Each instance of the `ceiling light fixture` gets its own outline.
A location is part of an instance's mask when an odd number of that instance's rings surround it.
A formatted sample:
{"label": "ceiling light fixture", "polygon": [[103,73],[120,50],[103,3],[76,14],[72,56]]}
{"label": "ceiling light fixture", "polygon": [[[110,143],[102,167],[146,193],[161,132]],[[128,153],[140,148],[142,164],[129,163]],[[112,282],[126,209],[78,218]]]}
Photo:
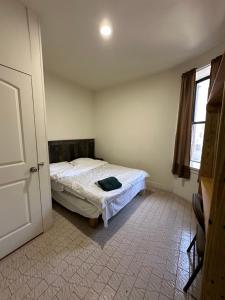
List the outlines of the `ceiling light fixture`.
{"label": "ceiling light fixture", "polygon": [[101,35],[104,39],[109,39],[112,35],[112,27],[110,23],[108,21],[104,20],[100,25],[99,31]]}

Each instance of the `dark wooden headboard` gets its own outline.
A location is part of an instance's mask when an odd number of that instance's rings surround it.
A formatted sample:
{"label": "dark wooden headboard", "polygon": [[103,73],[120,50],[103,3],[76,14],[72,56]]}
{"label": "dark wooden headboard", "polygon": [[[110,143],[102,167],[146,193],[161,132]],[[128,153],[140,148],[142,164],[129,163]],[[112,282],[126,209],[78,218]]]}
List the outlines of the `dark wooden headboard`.
{"label": "dark wooden headboard", "polygon": [[72,161],[72,160],[77,158],[84,157],[94,158],[95,156],[95,140],[93,139],[76,139],[74,140],[64,140],[50,141],[48,142],[49,154],[49,159],[50,163],[60,162],[65,161]]}

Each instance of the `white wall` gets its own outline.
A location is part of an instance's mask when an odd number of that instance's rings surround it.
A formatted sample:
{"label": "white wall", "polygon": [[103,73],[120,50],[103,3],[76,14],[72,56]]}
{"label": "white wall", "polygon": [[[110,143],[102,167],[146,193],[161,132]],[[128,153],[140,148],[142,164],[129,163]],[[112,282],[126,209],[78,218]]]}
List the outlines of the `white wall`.
{"label": "white wall", "polygon": [[93,96],[91,92],[73,83],[58,77],[55,75],[49,73],[45,73],[45,86],[46,98],[47,120],[47,128],[48,140],[75,139],[90,138],[94,138],[93,121]]}
{"label": "white wall", "polygon": [[185,63],[173,69],[136,82],[132,82],[98,92],[95,96],[95,112],[96,148],[97,156],[102,157],[111,162],[127,166],[135,167],[144,169],[150,173],[151,177],[150,182],[152,186],[172,191],[185,198],[191,201],[192,193],[197,191],[197,176],[196,172],[191,174],[191,180],[184,180],[174,177],[171,172],[175,137],[179,102],[181,75],[184,72],[189,70],[194,67],[200,67],[210,63],[211,59],[222,53],[225,45],[222,45],[209,52],[191,61]]}
{"label": "white wall", "polygon": [[185,180],[174,177],[171,172],[179,102],[181,74],[195,67],[200,67],[210,63],[211,59],[222,53],[225,48],[225,43],[202,55],[175,68],[134,82],[123,84],[97,92],[95,94],[74,84],[52,74],[45,74],[45,80],[47,111],[48,140],[63,139],[89,138],[96,137],[96,155],[110,162],[127,166],[144,169],[150,173],[150,186],[172,191],[186,199],[191,200],[192,194],[198,187],[197,181],[198,175],[192,172],[190,180]]}
{"label": "white wall", "polygon": [[96,150],[97,155],[113,163],[144,169],[151,174],[151,179],[158,187],[171,190],[173,179],[171,172],[171,161],[173,156],[174,136],[176,122],[180,80],[171,72],[166,72],[161,75],[152,76],[148,79],[106,90],[98,93],[95,99]]}

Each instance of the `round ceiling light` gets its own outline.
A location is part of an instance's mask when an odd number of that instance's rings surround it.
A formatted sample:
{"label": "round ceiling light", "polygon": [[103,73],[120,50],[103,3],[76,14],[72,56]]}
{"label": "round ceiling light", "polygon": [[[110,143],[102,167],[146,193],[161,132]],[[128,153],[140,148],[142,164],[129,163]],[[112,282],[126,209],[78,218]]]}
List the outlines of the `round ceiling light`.
{"label": "round ceiling light", "polygon": [[110,23],[106,21],[103,21],[100,25],[99,31],[100,31],[101,36],[105,39],[109,39],[112,35],[112,27]]}

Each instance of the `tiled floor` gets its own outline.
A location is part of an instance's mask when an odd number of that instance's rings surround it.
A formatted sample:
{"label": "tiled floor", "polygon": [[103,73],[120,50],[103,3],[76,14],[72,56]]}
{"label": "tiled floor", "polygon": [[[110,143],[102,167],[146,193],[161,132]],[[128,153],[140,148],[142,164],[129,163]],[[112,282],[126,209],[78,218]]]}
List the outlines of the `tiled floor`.
{"label": "tiled floor", "polygon": [[189,203],[171,194],[159,191],[145,196],[139,196],[110,221],[108,229],[104,229],[101,223],[97,229],[89,228],[85,219],[64,209],[58,205],[54,203],[54,225],[51,230],[35,239],[4,259],[0,263],[0,299],[72,299],[131,299],[135,300],[142,299],[159,300],[174,299],[198,299],[199,295],[198,279],[194,286],[190,288],[188,296],[183,295],[182,289],[189,275],[189,262],[186,250],[195,229],[193,214]]}

